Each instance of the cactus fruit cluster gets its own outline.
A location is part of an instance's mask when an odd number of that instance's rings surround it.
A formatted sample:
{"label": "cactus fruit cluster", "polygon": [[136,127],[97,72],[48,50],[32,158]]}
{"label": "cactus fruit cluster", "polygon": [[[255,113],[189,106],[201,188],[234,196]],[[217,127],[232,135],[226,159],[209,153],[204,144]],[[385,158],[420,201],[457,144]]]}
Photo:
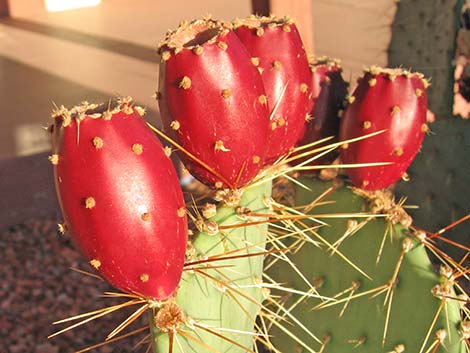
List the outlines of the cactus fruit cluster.
{"label": "cactus fruit cluster", "polygon": [[[208,18],[181,23],[176,30],[168,32],[158,49],[161,57],[157,98],[163,124],[163,132],[144,122],[144,111],[128,98],[121,98],[99,105],[84,103],[69,110],[63,107],[55,110],[51,127],[56,188],[65,221],[60,229],[70,233],[92,267],[121,292],[107,294],[125,300],[123,304],[80,315],[58,322],[75,322],[52,336],[98,318],[125,306],[137,309],[96,347],[129,336],[133,322],[146,312],[149,318],[147,341],[154,353],[258,352],[265,349],[277,352],[371,352],[463,353],[468,349],[469,327],[468,296],[457,281],[469,278],[463,264],[441,252],[423,230],[415,229],[401,202],[396,203],[388,187],[402,176],[418,151],[425,133],[426,93],[427,83],[420,74],[393,69],[368,68],[353,94],[348,95],[348,84],[343,80],[339,62],[328,58],[308,60],[294,22],[290,18],[252,17],[227,23]],[[173,149],[161,145],[157,135],[173,145],[188,170],[207,187],[201,195],[192,195],[185,200],[169,157]],[[320,181],[311,175],[298,176],[306,170],[344,167],[355,188],[347,187],[346,176],[335,176],[332,181]],[[424,248],[433,252],[442,261],[441,274],[436,273]]]}

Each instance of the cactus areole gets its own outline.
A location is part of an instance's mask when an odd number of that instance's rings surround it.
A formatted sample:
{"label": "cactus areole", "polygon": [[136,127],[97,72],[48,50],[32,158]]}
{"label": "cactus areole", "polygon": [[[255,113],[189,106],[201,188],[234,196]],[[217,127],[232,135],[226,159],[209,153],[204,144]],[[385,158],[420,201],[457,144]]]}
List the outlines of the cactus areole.
{"label": "cactus areole", "polygon": [[343,163],[391,163],[383,166],[371,166],[348,169],[347,173],[355,186],[368,190],[375,190],[387,187],[402,178],[418,151],[428,128],[426,124],[427,101],[426,94],[427,82],[421,74],[416,74],[397,69],[383,69],[372,67],[363,77],[359,79],[357,88],[349,98],[349,102],[342,120],[340,130],[340,141],[355,138],[383,130],[381,134],[342,146],[341,155]]}
{"label": "cactus areole", "polygon": [[163,147],[147,126],[142,117],[144,109],[132,105],[130,98],[123,98],[109,105],[93,105],[86,103],[68,110],[62,107],[53,114],[54,122],[51,128],[53,136],[53,154],[50,159],[54,166],[56,190],[68,230],[92,266],[113,285],[123,291],[158,300],[169,298],[175,291],[182,275],[187,237],[187,226],[183,197],[173,165],[164,152]]}
{"label": "cactus areole", "polygon": [[270,112],[270,140],[265,163],[273,162],[279,157],[288,152],[303,137],[306,126],[306,118],[311,108],[311,74],[307,57],[299,34],[293,20],[287,17],[282,18],[270,17],[260,17],[252,16],[246,19],[234,21],[235,32],[250,53],[252,62],[257,66],[263,80],[266,91],[267,99]]}
{"label": "cactus areole", "polygon": [[209,19],[204,19],[191,22],[183,22],[176,31],[169,32],[159,47],[161,57],[158,99],[165,132],[195,158],[190,158],[186,152],[180,154],[190,172],[201,181],[210,186],[235,188],[246,184],[258,174],[262,166],[268,141],[269,115],[263,83],[256,66],[252,62],[243,45],[228,25]]}

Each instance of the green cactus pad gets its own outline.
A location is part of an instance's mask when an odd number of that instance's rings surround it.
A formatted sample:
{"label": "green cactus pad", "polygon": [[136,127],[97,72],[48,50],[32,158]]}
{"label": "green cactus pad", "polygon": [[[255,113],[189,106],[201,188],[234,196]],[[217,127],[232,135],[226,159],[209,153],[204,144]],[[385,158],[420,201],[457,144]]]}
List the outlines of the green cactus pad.
{"label": "green cactus pad", "polygon": [[[219,261],[212,261],[204,264],[194,265],[200,270],[184,272],[176,300],[186,319],[184,324],[180,326],[173,343],[173,353],[247,352],[253,349],[253,335],[256,316],[261,309],[262,291],[259,285],[262,275],[264,255],[255,256]],[[193,261],[219,255],[229,257],[264,252],[268,223],[254,225],[222,230],[212,235],[202,231],[195,235],[192,242],[195,252]],[[271,196],[271,182],[267,182],[243,192],[239,207],[246,207],[254,213],[266,213],[265,199]],[[227,226],[249,222],[238,215],[234,207],[223,206],[218,208],[216,214],[208,220],[217,223],[219,230]],[[169,335],[153,325],[154,352],[169,353]],[[197,326],[205,326],[215,334]],[[205,266],[218,267],[204,270]],[[231,252],[240,248],[241,251]]]}
{"label": "green cactus pad", "polygon": [[[435,122],[430,126],[433,134],[425,138],[421,152],[408,170],[411,181],[398,183],[396,190],[399,195],[407,195],[408,204],[420,206],[410,211],[416,225],[434,232],[469,214],[470,214],[470,205],[468,198],[470,191],[469,177],[470,167],[468,160],[470,153],[470,121],[457,118],[452,118]],[[468,237],[470,233],[470,222],[467,221],[445,233],[445,237],[459,243],[468,246]],[[443,244],[442,248],[454,258],[461,258],[465,252],[449,244]]]}
{"label": "green cactus pad", "polygon": [[453,80],[452,68],[450,64],[454,58],[455,37],[458,28],[457,13],[461,8],[464,0],[454,0],[436,1],[430,2],[426,0],[402,0],[397,3],[397,9],[392,28],[392,38],[389,48],[388,63],[389,67],[400,67],[411,68],[416,71],[422,72],[425,76],[432,78],[432,84],[428,91],[428,99],[430,108],[438,117],[451,116],[453,92],[452,88]]}
{"label": "green cactus pad", "polygon": [[[286,298],[284,306],[287,310],[292,304],[297,303],[291,313],[325,344],[320,344],[296,325],[288,326],[311,350],[306,349],[277,329],[272,330],[274,345],[282,352],[303,352],[342,353],[359,352],[364,353],[397,352],[423,353],[437,352],[462,353],[465,349],[459,333],[461,319],[458,302],[453,300],[444,301],[431,293],[434,289],[443,287],[444,279],[435,272],[424,247],[418,240],[409,237],[410,231],[402,225],[392,225],[383,218],[375,217],[367,221],[364,227],[359,227],[366,218],[348,217],[323,219],[329,224],[321,228],[318,233],[331,244],[341,237],[349,227],[350,231],[358,224],[357,230],[347,237],[337,249],[344,257],[334,254],[323,245],[320,249],[308,242],[291,258],[321,295],[336,299],[338,303],[315,310],[311,309],[328,301],[315,298],[299,300],[302,296],[295,294]],[[324,200],[335,202],[314,207],[312,214],[323,214],[368,212],[367,201],[347,187],[340,186]],[[297,188],[297,205],[309,204],[330,187],[332,183],[303,178],[301,182],[313,191]],[[305,283],[292,274],[292,270],[280,263],[271,268],[270,275],[280,282],[304,291],[308,290]],[[389,294],[385,305],[386,292],[376,289],[389,283],[398,269],[393,293]],[[387,226],[392,231],[385,240],[380,262],[375,264]],[[436,340],[436,333],[445,330],[447,335],[443,341],[444,349]],[[387,332],[384,343],[384,330],[388,309],[390,308]],[[366,292],[370,293],[347,301],[348,296],[354,296]],[[455,296],[452,286],[447,286],[448,294]],[[358,269],[348,264],[345,258],[349,259]],[[366,273],[371,279],[360,273],[359,269]]]}

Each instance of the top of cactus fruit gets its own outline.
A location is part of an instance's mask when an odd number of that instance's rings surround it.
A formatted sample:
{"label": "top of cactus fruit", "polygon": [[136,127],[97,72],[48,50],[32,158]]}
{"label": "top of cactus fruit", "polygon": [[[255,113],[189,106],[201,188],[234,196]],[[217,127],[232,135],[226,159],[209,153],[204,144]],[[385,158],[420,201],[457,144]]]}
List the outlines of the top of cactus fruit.
{"label": "top of cactus fruit", "polygon": [[384,75],[389,77],[394,78],[398,76],[404,76],[408,78],[414,77],[420,79],[423,83],[426,89],[430,85],[429,81],[425,79],[423,74],[419,72],[414,72],[400,68],[384,68],[372,65],[374,66],[366,67],[364,69],[364,73],[368,73],[375,76],[378,75]]}
{"label": "top of cactus fruit", "polygon": [[[56,121],[52,125],[60,125],[60,127],[66,127],[70,125],[73,119],[76,119],[80,121],[89,118],[95,119],[102,118],[108,121],[115,113],[122,112],[127,114],[131,114],[135,111],[138,115],[143,116],[145,113],[145,108],[139,106],[133,105],[133,99],[129,96],[125,97],[119,97],[112,99],[107,103],[95,104],[84,101],[70,109],[65,108],[64,106],[56,107],[50,116]],[[56,123],[58,119],[60,123]]]}
{"label": "top of cactus fruit", "polygon": [[320,56],[315,56],[311,55],[313,56],[309,56],[309,62],[310,66],[327,65],[325,66],[331,67],[335,67],[339,69],[341,69],[342,65],[341,59],[333,58],[324,55]]}
{"label": "top of cactus fruit", "polygon": [[242,26],[246,26],[250,28],[275,27],[283,26],[287,24],[287,25],[294,24],[295,20],[289,17],[290,16],[276,17],[275,15],[267,16],[262,16],[252,15],[244,19],[236,18],[233,22],[233,26],[235,29]]}
{"label": "top of cactus fruit", "polygon": [[229,24],[215,20],[209,16],[202,19],[190,21],[182,21],[176,30],[171,30],[167,32],[165,38],[158,45],[158,52],[164,60],[166,60],[165,53],[167,56],[171,52],[177,53],[184,49],[193,50],[207,43],[210,44],[217,42],[219,37],[227,34],[231,28]]}

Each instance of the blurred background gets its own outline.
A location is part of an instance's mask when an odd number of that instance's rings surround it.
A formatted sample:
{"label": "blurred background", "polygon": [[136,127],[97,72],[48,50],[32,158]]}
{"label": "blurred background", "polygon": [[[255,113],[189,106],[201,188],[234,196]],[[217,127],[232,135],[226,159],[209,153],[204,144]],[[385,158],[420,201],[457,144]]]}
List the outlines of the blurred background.
{"label": "blurred background", "polygon": [[318,55],[329,55],[343,60],[346,79],[357,76],[365,65],[387,65],[387,49],[391,39],[391,27],[394,17],[396,5],[393,0],[341,0],[251,1],[247,0],[233,1],[207,0],[198,1],[124,0],[0,0],[0,7],[5,15],[0,20],[0,158],[27,155],[48,150],[48,138],[41,128],[46,125],[54,103],[71,107],[83,100],[98,102],[118,94],[131,96],[150,110],[150,119],[158,120],[156,103],[151,97],[156,87],[158,78],[158,58],[156,54],[156,46],[168,29],[174,29],[180,21],[211,14],[216,18],[226,20],[249,15],[254,7],[259,12],[269,12],[290,15],[297,18],[307,49]]}

